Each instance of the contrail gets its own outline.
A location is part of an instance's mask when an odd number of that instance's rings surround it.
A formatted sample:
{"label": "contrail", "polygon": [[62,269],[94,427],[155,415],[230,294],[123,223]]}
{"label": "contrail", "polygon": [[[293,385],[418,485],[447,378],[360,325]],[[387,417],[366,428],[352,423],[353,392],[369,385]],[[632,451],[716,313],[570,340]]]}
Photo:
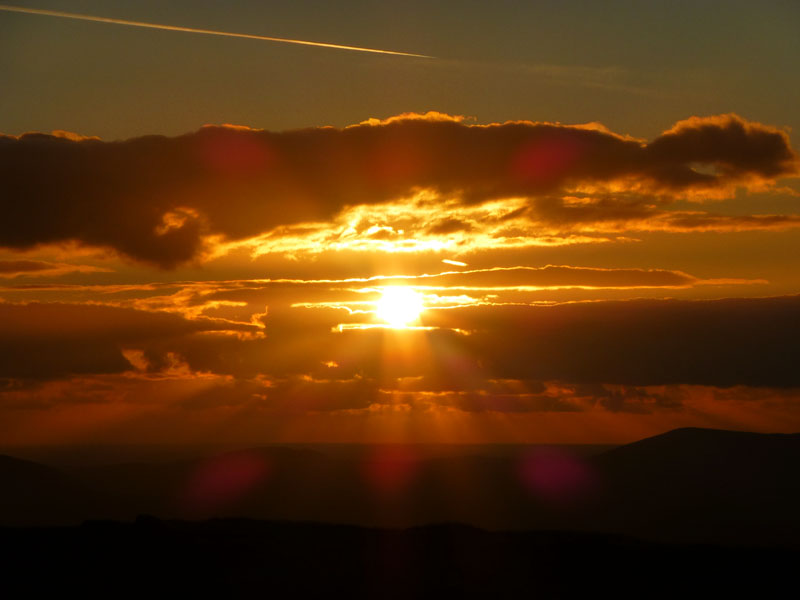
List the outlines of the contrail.
{"label": "contrail", "polygon": [[153,29],[248,39],[310,46],[333,49],[391,55],[421,58],[436,58],[431,56],[411,53],[337,44],[247,34],[185,27],[127,20],[50,10],[21,7],[0,4],[0,11],[49,16],[79,20]]}

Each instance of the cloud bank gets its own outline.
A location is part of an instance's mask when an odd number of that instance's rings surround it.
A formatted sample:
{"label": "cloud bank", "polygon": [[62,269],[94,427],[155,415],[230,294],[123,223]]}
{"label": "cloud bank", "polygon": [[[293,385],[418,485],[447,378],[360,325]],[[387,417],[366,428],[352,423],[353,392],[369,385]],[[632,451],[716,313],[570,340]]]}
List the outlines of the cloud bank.
{"label": "cloud bank", "polygon": [[[618,221],[617,228],[648,215],[665,219],[652,205],[665,205],[678,198],[698,200],[728,197],[739,187],[755,190],[771,186],[780,178],[798,175],[798,160],[784,131],[729,115],[687,119],[649,142],[615,134],[598,125],[573,126],[532,122],[477,125],[434,113],[367,122],[342,129],[328,127],[284,132],[269,132],[229,126],[209,127],[175,138],[153,136],[110,142],[73,136],[36,134],[0,137],[0,186],[4,218],[0,223],[0,246],[17,249],[71,241],[108,248],[133,259],[167,268],[202,258],[216,242],[252,238],[291,224],[329,222],[347,207],[382,204],[406,199],[424,190],[437,199],[466,207],[509,198],[523,198],[549,225]],[[444,234],[460,227],[457,221],[434,224]],[[567,199],[580,197],[580,206]],[[683,214],[684,224],[693,218]]]}
{"label": "cloud bank", "polygon": [[[0,304],[0,377],[15,379],[49,379],[72,375],[115,373],[139,369],[153,374],[172,367],[176,360],[184,361],[191,371],[245,379],[262,378],[276,382],[293,378],[304,381],[374,380],[385,388],[419,391],[469,391],[484,388],[490,380],[556,381],[571,385],[588,384],[642,386],[672,385],[745,386],[781,388],[800,387],[796,358],[800,352],[800,296],[699,301],[643,300],[566,303],[554,305],[480,305],[424,312],[423,324],[434,329],[397,332],[380,329],[336,331],[334,327],[343,317],[343,310],[276,307],[257,317],[264,327],[231,321],[200,316],[191,320],[177,314],[105,306],[56,303]],[[410,378],[424,378],[424,386],[410,385]]]}

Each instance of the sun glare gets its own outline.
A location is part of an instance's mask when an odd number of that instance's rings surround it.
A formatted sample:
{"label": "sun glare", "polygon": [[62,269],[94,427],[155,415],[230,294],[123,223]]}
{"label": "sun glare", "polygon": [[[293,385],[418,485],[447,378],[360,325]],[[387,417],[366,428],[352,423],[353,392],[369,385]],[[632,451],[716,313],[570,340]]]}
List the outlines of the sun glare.
{"label": "sun glare", "polygon": [[416,322],[424,308],[423,299],[421,294],[408,287],[387,287],[382,289],[382,295],[376,304],[376,314],[378,318],[396,328],[406,327]]}

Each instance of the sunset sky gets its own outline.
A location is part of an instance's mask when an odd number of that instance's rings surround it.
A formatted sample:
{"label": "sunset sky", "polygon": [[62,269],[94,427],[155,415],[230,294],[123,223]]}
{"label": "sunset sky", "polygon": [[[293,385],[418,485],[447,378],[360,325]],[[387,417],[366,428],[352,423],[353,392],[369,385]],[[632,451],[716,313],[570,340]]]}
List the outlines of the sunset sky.
{"label": "sunset sky", "polygon": [[[800,2],[550,2],[220,1],[20,0],[0,12],[0,445],[101,443],[448,442],[620,443],[685,425],[786,433],[800,430],[800,80]],[[351,47],[346,49],[266,40],[258,36]]]}

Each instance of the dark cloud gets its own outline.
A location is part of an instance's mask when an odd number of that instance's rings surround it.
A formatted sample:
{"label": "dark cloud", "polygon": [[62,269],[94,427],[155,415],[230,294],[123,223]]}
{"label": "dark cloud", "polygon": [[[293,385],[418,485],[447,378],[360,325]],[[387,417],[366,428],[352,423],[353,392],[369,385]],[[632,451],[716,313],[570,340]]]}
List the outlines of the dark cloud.
{"label": "dark cloud", "polygon": [[58,263],[36,260],[0,260],[0,278],[13,278],[22,276],[33,277],[49,277],[58,276],[73,272],[95,272],[110,271],[107,269],[85,265],[79,265],[63,263]]}
{"label": "dark cloud", "polygon": [[796,358],[800,353],[800,296],[704,301],[650,300],[610,301],[541,306],[482,306],[426,312],[425,323],[446,327],[457,326],[469,334],[443,329],[400,331],[378,329],[331,331],[338,315],[331,309],[280,309],[263,316],[267,337],[212,335],[221,330],[238,329],[229,323],[210,319],[188,320],[180,316],[109,307],[48,304],[0,305],[0,395],[23,406],[39,395],[30,383],[63,379],[71,385],[52,388],[47,404],[67,402],[98,402],[130,391],[133,396],[171,389],[164,381],[187,386],[179,404],[188,410],[224,406],[252,406],[282,414],[366,409],[376,404],[404,403],[413,408],[448,407],[468,412],[568,412],[594,410],[639,414],[681,409],[684,402],[680,386],[707,386],[718,394],[743,387],[777,392],[800,387]]}
{"label": "dark cloud", "polygon": [[470,222],[455,218],[447,218],[436,222],[427,228],[428,233],[437,234],[448,234],[460,231],[470,231],[474,229],[474,225]]}
{"label": "dark cloud", "polygon": [[[703,118],[694,117],[680,122],[647,145],[646,153],[655,170],[662,171],[666,178],[674,177],[673,185],[686,185],[690,182],[712,180],[737,180],[752,175],[768,179],[784,175],[790,162],[797,159],[788,148],[787,139],[776,131],[731,115],[723,115]],[[713,169],[716,173],[703,173],[693,169],[693,163]]]}
{"label": "dark cloud", "polygon": [[280,415],[347,410],[361,410],[381,400],[376,381],[359,378],[353,379],[316,380],[304,375],[304,377],[291,377],[273,381],[259,378],[251,379],[237,379],[221,382],[189,395],[179,405],[186,409],[198,410],[223,406],[251,406]]}
{"label": "dark cloud", "polygon": [[675,232],[708,231],[724,232],[758,230],[777,230],[800,226],[800,215],[778,215],[770,214],[748,215],[729,215],[700,211],[665,210],[663,206],[654,204],[652,198],[639,195],[622,196],[600,195],[591,197],[573,198],[541,197],[533,200],[529,217],[532,223],[553,228],[562,232],[573,230],[602,232],[637,231],[662,231]]}
{"label": "dark cloud", "polygon": [[0,302],[0,378],[19,379],[49,379],[78,374],[119,373],[133,368],[121,351],[127,346],[151,343],[157,340],[174,340],[200,332],[227,331],[254,331],[255,327],[208,319],[188,320],[177,314],[156,313],[104,306],[50,303],[10,304]]}
{"label": "dark cloud", "polygon": [[682,408],[682,400],[678,395],[665,390],[655,391],[651,389],[633,386],[628,386],[593,384],[578,384],[570,387],[571,394],[576,397],[581,397],[593,404],[611,412],[620,412],[640,414],[649,414],[657,410],[670,409],[674,410]]}
{"label": "dark cloud", "polygon": [[473,333],[451,339],[464,355],[477,357],[485,372],[504,378],[524,378],[570,382],[633,385],[692,384],[716,386],[800,387],[800,372],[795,363],[800,351],[800,296],[788,297],[702,301],[641,300],[580,303],[551,306],[498,306],[463,308],[450,311],[428,311],[425,323],[447,325],[458,322]]}
{"label": "dark cloud", "polygon": [[2,260],[0,263],[0,276],[16,275],[24,273],[29,273],[48,270],[53,264],[42,261],[24,260]]}
{"label": "dark cloud", "polygon": [[[265,316],[266,338],[241,341],[233,337],[197,336],[158,340],[147,344],[155,365],[171,351],[183,356],[193,370],[251,378],[261,375],[273,378],[312,376],[316,380],[370,379],[383,388],[413,392],[482,391],[491,394],[543,394],[529,382],[561,382],[568,386],[582,384],[644,386],[691,384],[723,387],[735,385],[777,388],[800,387],[800,373],[795,360],[800,353],[800,296],[703,301],[655,300],[605,301],[542,306],[489,305],[425,311],[422,324],[442,329],[407,331],[376,329],[332,331],[333,326],[348,317],[332,309],[282,309]],[[628,411],[629,406],[643,403],[641,398],[614,396],[613,388],[605,388],[603,399],[610,410]],[[660,406],[670,403],[650,395],[647,402]],[[526,384],[500,384],[506,380]]]}
{"label": "dark cloud", "polygon": [[459,393],[445,393],[430,397],[430,401],[443,406],[451,406],[466,412],[483,412],[488,411],[506,413],[547,412],[579,412],[585,410],[585,407],[573,402],[569,396],[563,397],[553,394],[503,394],[480,392],[463,392]]}
{"label": "dark cloud", "polygon": [[0,138],[0,183],[3,218],[0,222],[0,245],[17,249],[72,240],[88,245],[108,247],[135,259],[167,267],[201,257],[207,234],[239,239],[266,232],[280,225],[310,221],[327,221],[347,205],[386,202],[425,188],[468,203],[512,196],[531,198],[566,193],[576,186],[606,186],[660,195],[718,194],[734,185],[774,181],[778,177],[797,173],[796,159],[785,132],[731,115],[684,121],[649,143],[620,136],[599,128],[525,122],[480,126],[444,119],[397,119],[342,129],[322,128],[279,133],[215,126],[175,138],[152,136],[112,142],[36,134]]}

